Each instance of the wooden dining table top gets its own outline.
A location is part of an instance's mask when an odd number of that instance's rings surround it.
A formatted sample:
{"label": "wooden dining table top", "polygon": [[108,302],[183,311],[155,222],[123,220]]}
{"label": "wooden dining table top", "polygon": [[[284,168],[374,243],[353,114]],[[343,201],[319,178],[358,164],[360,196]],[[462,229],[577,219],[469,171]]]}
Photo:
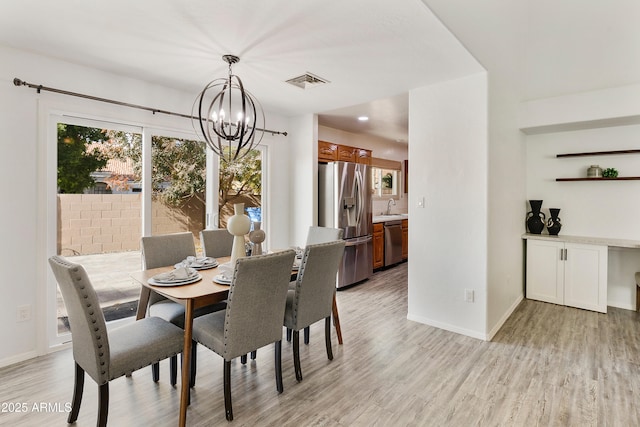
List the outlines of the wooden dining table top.
{"label": "wooden dining table top", "polygon": [[[131,273],[131,277],[144,286],[149,288],[163,295],[179,299],[187,299],[200,297],[204,295],[229,291],[229,285],[224,285],[213,282],[213,278],[221,273],[218,267],[197,271],[202,278],[198,281],[189,284],[169,286],[159,286],[150,284],[148,280],[159,274],[169,272],[173,270],[174,266],[167,266]],[[230,257],[218,258],[217,261],[221,264],[229,261]]]}

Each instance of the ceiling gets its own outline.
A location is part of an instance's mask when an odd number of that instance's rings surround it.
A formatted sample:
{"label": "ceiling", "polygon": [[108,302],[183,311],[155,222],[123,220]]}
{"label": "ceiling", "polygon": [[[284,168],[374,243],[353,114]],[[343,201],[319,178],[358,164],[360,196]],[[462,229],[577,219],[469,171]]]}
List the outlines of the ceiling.
{"label": "ceiling", "polygon": [[[227,74],[227,64],[220,58],[225,54],[236,54],[242,59],[232,69],[262,104],[268,116],[269,112],[290,116],[317,112],[320,124],[338,129],[375,135],[393,141],[407,141],[408,93],[410,89],[479,72],[483,69],[420,0],[351,0],[347,2],[332,0],[271,0],[267,2],[251,0],[120,0],[98,1],[74,0],[23,0],[19,2],[3,2],[0,13],[0,44],[194,93],[194,97],[209,81]],[[328,84],[302,89],[284,81],[308,72],[327,80]],[[16,76],[48,86],[46,75],[40,70],[32,76]],[[356,116],[367,115],[369,122],[357,122]]]}

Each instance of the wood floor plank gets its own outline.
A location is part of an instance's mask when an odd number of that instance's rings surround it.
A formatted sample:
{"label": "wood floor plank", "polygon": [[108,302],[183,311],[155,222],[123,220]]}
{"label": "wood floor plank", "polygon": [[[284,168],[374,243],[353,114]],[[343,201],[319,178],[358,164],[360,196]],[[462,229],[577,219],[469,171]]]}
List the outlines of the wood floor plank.
{"label": "wood floor plank", "polygon": [[[313,325],[311,343],[300,348],[304,380],[298,384],[294,374],[290,343],[282,342],[284,394],[276,393],[272,346],[259,350],[257,359],[244,365],[236,361],[232,364],[233,426],[455,426],[466,425],[495,426],[623,426],[640,425],[640,314],[612,307],[604,314],[527,300],[523,301],[491,342],[485,342],[407,320],[407,264],[376,273],[369,282],[338,292],[337,297],[345,344],[340,346],[333,331],[334,361],[329,361],[324,350],[324,322]],[[0,404],[26,403],[27,412],[0,411],[0,426],[66,425],[66,407],[72,395],[73,367],[71,351],[66,350],[0,369]],[[161,382],[153,384],[149,368],[134,373],[131,378],[121,378],[111,383],[109,426],[176,426],[180,390],[169,385],[167,361],[161,363]],[[222,388],[222,359],[200,345],[198,351],[198,376],[187,418],[189,426],[226,426]],[[87,377],[83,402],[76,427],[95,426],[98,387]]]}

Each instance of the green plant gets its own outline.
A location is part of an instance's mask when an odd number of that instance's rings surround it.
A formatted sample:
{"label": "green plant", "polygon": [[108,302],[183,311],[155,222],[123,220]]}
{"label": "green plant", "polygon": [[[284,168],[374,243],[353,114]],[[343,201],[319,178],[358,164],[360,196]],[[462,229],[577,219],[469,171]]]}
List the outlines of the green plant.
{"label": "green plant", "polygon": [[384,188],[392,188],[393,184],[393,177],[390,172],[385,175],[381,177],[382,180],[384,185]]}
{"label": "green plant", "polygon": [[618,172],[617,169],[613,168],[605,168],[603,172],[603,177],[608,178],[615,178],[618,176]]}

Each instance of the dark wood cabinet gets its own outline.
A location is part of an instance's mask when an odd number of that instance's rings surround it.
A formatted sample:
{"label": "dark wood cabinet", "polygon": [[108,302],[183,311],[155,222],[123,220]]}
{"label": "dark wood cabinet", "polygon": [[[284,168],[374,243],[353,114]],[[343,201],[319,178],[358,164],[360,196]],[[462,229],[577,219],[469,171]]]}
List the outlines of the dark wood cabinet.
{"label": "dark wood cabinet", "polygon": [[371,150],[357,148],[356,158],[356,162],[362,164],[371,165]]}
{"label": "dark wood cabinet", "polygon": [[384,266],[384,234],[383,223],[373,223],[373,269],[377,269]]}
{"label": "dark wood cabinet", "polygon": [[409,259],[408,258],[408,220],[404,219],[406,220],[402,220],[402,256],[403,260]]}
{"label": "dark wood cabinet", "polygon": [[357,149],[353,147],[342,145],[338,145],[338,161],[355,162],[356,162],[356,151]]}
{"label": "dark wood cabinet", "polygon": [[318,161],[324,161],[329,162],[338,160],[338,144],[336,144],[324,141],[318,141]]}

